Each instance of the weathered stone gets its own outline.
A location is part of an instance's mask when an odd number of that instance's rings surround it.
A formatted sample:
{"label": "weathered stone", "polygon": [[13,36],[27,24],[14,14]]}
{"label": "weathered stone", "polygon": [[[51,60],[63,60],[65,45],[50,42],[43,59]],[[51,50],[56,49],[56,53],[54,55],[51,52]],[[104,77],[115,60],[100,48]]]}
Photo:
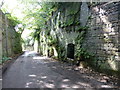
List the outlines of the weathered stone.
{"label": "weathered stone", "polygon": [[2,12],[0,10],[0,62],[2,59]]}
{"label": "weathered stone", "polygon": [[89,10],[88,6],[86,2],[82,2],[81,9],[80,18],[81,26],[85,26],[87,22],[89,15]]}
{"label": "weathered stone", "polygon": [[[0,52],[3,52],[1,53],[3,54],[0,53],[0,56],[8,57],[11,56],[17,52],[18,53],[19,53],[23,50],[22,49],[20,42],[20,37],[16,31],[15,32],[14,27],[11,27],[11,23],[9,23],[10,20],[3,14],[1,10],[0,11],[0,23],[1,21],[0,26],[0,50],[1,48]],[[13,46],[18,45],[15,47]],[[18,36],[15,36],[16,35]]]}
{"label": "weathered stone", "polygon": [[[67,8],[63,7],[64,9],[59,8],[62,10],[60,10],[55,12],[50,20],[50,28],[51,32],[50,33],[51,35],[56,37],[59,43],[58,42],[58,46],[60,46],[64,47],[64,50],[61,51],[60,54],[62,53],[62,55],[65,54],[67,55],[67,45],[70,43],[76,44],[75,41],[77,37],[80,33],[79,34],[76,30],[79,28],[79,24],[78,26],[73,24],[67,26],[61,27],[57,24],[67,24],[65,23],[66,21],[69,25],[72,20],[74,22],[80,20],[82,26],[85,26],[87,22],[87,24],[90,28],[88,29],[84,38],[84,41],[82,45],[90,54],[95,54],[96,58],[99,59],[98,62],[98,64],[102,66],[106,69],[110,69],[117,70],[114,68],[119,66],[116,63],[116,60],[117,62],[120,56],[120,39],[119,41],[120,36],[120,32],[119,28],[120,26],[119,22],[120,22],[118,17],[120,12],[118,8],[119,2],[116,2],[115,4],[112,2],[105,2],[98,5],[94,6],[96,7],[91,7],[91,8],[90,12],[87,3],[82,3],[82,5],[79,4],[81,3],[75,4],[71,4],[74,6],[70,6],[70,2]],[[45,43],[41,43],[41,45],[43,48],[43,53],[46,53],[48,48],[47,44],[47,39],[43,39]],[[89,20],[88,21],[89,11],[91,14],[91,19]],[[115,63],[111,63],[107,61],[109,60],[113,60]],[[76,12],[79,11],[79,14],[73,15],[72,14]],[[42,34],[40,35],[44,37],[45,34]],[[78,48],[79,47],[82,46],[77,44]],[[114,64],[114,67],[111,67],[112,64]],[[69,24],[67,21],[70,21]],[[78,10],[81,9],[81,11]],[[100,59],[100,63],[99,61]],[[73,11],[74,10],[76,11]],[[104,62],[106,63],[103,63]],[[119,65],[120,67],[120,64]],[[118,68],[117,69],[118,71]]]}
{"label": "weathered stone", "polygon": [[[113,63],[109,62],[108,64],[108,62],[104,63],[104,66],[101,62],[100,64],[106,69],[120,70],[120,68],[117,67],[120,66],[120,64],[116,63],[117,61],[120,57],[120,53],[117,51],[120,51],[120,46],[119,42],[120,44],[119,27],[120,27],[119,24],[119,17],[118,19],[119,7],[118,9],[119,4],[118,3],[120,2],[116,2],[115,4],[111,2],[112,3],[105,3],[98,5],[94,7],[92,7],[92,18],[90,22],[92,24],[88,24],[91,30],[88,31],[86,35],[85,40],[83,44],[83,46],[87,48],[87,51],[92,53],[96,53],[96,58],[99,57],[98,59],[101,60],[112,60],[115,62]],[[113,67],[111,66],[109,65],[113,65]]]}

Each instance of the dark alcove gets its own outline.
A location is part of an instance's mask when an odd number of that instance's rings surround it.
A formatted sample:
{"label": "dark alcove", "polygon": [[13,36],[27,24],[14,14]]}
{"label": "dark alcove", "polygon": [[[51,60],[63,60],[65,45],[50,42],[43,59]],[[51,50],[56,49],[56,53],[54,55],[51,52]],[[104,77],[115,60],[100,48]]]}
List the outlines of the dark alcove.
{"label": "dark alcove", "polygon": [[67,57],[73,59],[74,59],[74,44],[71,43],[67,45]]}

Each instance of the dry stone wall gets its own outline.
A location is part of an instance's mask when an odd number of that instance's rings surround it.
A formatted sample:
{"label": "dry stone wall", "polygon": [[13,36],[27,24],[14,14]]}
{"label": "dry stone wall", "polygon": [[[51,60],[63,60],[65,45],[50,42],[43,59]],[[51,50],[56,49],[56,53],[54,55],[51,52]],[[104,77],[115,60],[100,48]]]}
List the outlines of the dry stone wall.
{"label": "dry stone wall", "polygon": [[97,5],[91,8],[91,19],[89,21],[89,26],[90,28],[87,33],[83,44],[83,47],[86,47],[88,52],[94,54],[96,57],[96,61],[94,62],[95,66],[100,67],[98,68],[109,69],[116,70],[120,70],[120,28],[119,30],[120,24],[120,17],[119,19],[120,11],[120,2],[114,2],[112,3],[103,3],[99,5]]}
{"label": "dry stone wall", "polygon": [[13,55],[21,52],[22,50],[20,42],[20,35],[15,31],[14,26],[13,28],[10,22],[9,24],[10,20],[4,15],[6,14],[2,13],[1,9],[0,12],[0,50],[1,54],[0,55],[2,59],[2,55],[4,57],[9,57]]}

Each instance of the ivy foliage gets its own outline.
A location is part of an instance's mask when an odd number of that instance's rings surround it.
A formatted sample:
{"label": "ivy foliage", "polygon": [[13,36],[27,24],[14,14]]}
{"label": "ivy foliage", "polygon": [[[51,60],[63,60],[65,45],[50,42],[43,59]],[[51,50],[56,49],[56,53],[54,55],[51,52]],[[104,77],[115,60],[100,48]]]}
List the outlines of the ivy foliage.
{"label": "ivy foliage", "polygon": [[0,59],[0,64],[1,64],[7,61],[13,59],[10,57],[3,56],[2,59],[1,61]]}
{"label": "ivy foliage", "polygon": [[53,36],[48,36],[48,45],[51,46],[56,46],[57,42],[58,42],[57,39],[52,37]]}
{"label": "ivy foliage", "polygon": [[79,61],[80,64],[80,61],[87,61],[87,62],[92,59],[93,59],[94,55],[93,55],[86,51],[88,50],[83,47],[82,48],[82,44],[84,41],[86,33],[89,27],[85,26],[84,28],[83,26],[78,29],[80,32],[78,33],[80,33],[76,39],[76,48],[75,57],[77,61]]}
{"label": "ivy foliage", "polygon": [[33,41],[38,40],[39,42],[40,38],[40,28],[34,28],[34,32],[31,32],[30,36],[35,40]]}

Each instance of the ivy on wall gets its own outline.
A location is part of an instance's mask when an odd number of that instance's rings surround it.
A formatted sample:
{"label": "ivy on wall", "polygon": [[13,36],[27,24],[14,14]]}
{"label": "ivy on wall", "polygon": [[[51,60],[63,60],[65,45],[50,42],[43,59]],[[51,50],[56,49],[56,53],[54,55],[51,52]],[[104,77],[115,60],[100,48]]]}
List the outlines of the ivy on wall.
{"label": "ivy on wall", "polygon": [[[56,11],[52,12],[53,17],[52,17],[49,19],[47,24],[45,25],[49,26],[47,28],[45,37],[46,37],[48,42],[45,42],[48,44],[49,48],[49,54],[52,50],[53,45],[56,49],[58,53],[58,59],[65,61],[66,59],[66,48],[62,45],[61,45],[59,40],[57,37],[57,40],[55,36],[54,38],[50,33],[48,29],[51,29],[55,31],[57,26],[58,25],[59,28],[63,28],[61,29],[64,30],[69,33],[69,32],[74,31],[74,32],[78,32],[79,34],[75,41],[76,41],[75,46],[76,46],[75,49],[76,47],[75,52],[75,59],[79,61],[79,60],[88,59],[90,58],[90,55],[86,52],[84,48],[81,48],[82,41],[84,40],[85,34],[89,27],[86,26],[82,27],[84,26],[80,26],[79,16],[80,12],[80,7],[81,3],[77,3],[77,6],[75,2],[74,4],[72,3],[57,3],[58,5],[57,9],[58,8]],[[60,12],[60,17],[58,21],[57,22],[59,23],[57,24],[56,25],[57,15],[54,14],[58,14],[56,13]],[[73,7],[75,6],[75,8],[71,8]],[[76,9],[78,10],[75,10]],[[72,28],[74,29],[71,29]]]}

